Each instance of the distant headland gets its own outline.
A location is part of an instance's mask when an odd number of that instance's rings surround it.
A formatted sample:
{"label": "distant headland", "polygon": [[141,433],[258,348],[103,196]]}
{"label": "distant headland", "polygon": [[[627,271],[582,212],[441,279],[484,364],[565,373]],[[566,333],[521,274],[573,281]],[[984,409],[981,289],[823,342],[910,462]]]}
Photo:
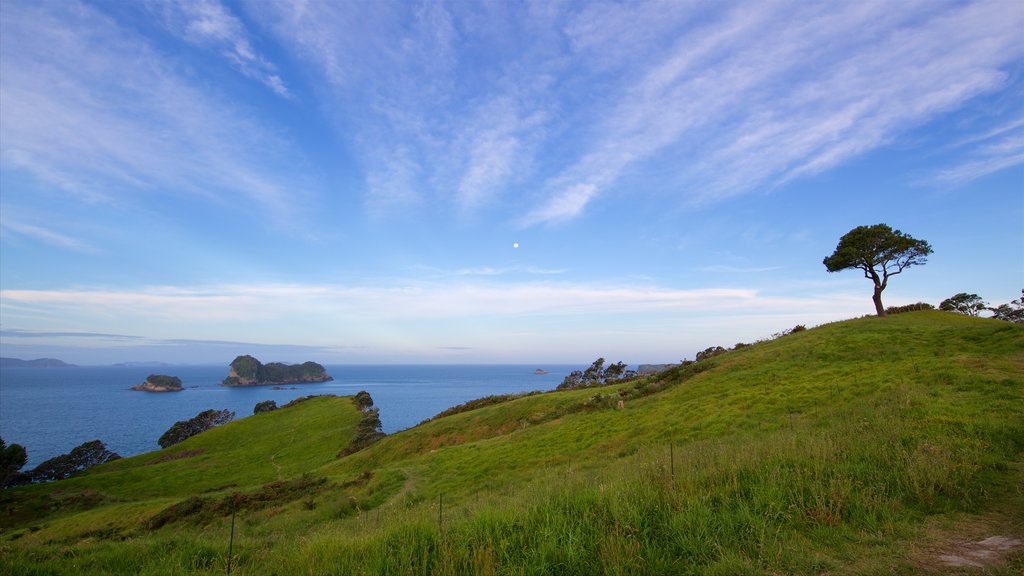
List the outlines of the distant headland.
{"label": "distant headland", "polygon": [[317,363],[309,361],[295,365],[273,362],[264,365],[254,357],[249,355],[237,356],[230,366],[229,376],[222,382],[222,386],[233,386],[237,387],[290,384],[301,383],[315,383],[331,381],[333,377],[327,374],[323,366]]}
{"label": "distant headland", "polygon": [[174,376],[151,374],[147,378],[142,384],[130,387],[130,390],[152,392],[179,392],[183,390],[180,378]]}
{"label": "distant headland", "polygon": [[0,367],[21,367],[44,368],[52,368],[75,367],[75,365],[67,363],[57,359],[49,358],[43,358],[31,360],[25,360],[14,358],[0,357]]}

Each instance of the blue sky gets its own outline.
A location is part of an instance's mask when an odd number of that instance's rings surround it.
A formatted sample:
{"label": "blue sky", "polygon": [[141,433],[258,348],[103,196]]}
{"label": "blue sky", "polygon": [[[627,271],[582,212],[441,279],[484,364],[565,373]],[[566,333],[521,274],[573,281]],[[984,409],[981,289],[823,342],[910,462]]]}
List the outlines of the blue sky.
{"label": "blue sky", "polygon": [[883,222],[932,243],[929,263],[894,278],[884,295],[886,305],[938,301],[965,290],[996,304],[1019,297],[1024,280],[1024,4],[1017,1],[685,2],[153,1],[4,1],[0,6],[0,343],[4,357],[54,356],[82,365],[145,360],[228,363],[239,352],[283,361],[585,363],[599,356],[631,363],[676,361],[706,347],[755,340],[798,324],[813,325],[872,313],[871,286],[856,270],[829,275],[821,262],[852,227]]}

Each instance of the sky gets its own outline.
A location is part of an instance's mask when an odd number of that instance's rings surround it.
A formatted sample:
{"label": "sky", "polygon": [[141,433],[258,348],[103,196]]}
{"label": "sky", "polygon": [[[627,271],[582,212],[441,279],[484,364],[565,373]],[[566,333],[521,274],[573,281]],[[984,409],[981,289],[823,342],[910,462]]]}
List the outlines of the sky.
{"label": "sky", "polygon": [[754,341],[799,324],[811,326],[873,313],[870,284],[858,270],[828,273],[821,262],[855,226],[885,223],[933,246],[928,262],[893,278],[883,296],[886,305],[940,301],[959,292],[976,293],[995,306],[1020,297],[1024,279],[1024,3],[1017,1],[539,1],[175,0],[153,1],[3,0],[0,4],[0,355],[21,358],[54,357],[80,365],[146,361],[227,364],[239,353],[269,361],[344,363],[588,363],[599,356],[631,364],[678,361],[710,346]]}

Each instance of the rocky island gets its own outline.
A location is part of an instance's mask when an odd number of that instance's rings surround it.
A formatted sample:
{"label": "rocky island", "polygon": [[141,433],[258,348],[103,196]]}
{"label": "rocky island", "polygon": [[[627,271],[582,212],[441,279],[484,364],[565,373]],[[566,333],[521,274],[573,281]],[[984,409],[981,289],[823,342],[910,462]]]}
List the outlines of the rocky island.
{"label": "rocky island", "polygon": [[299,364],[292,365],[276,362],[272,362],[264,365],[254,357],[249,355],[237,356],[230,366],[229,376],[222,382],[221,386],[234,386],[238,387],[251,386],[276,385],[302,383],[317,383],[330,381],[334,378],[327,374],[323,366],[317,363],[309,361]]}
{"label": "rocky island", "polygon": [[150,374],[142,384],[130,388],[130,390],[152,392],[175,392],[182,391],[182,381],[178,377],[166,375],[162,375]]}

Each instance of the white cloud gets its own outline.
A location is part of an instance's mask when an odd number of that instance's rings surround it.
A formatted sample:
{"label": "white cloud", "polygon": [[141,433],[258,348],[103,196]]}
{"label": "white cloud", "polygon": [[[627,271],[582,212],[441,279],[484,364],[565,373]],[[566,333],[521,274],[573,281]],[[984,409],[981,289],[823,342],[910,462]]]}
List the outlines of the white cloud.
{"label": "white cloud", "polygon": [[162,286],[131,290],[92,288],[53,290],[0,290],[0,302],[13,321],[17,311],[29,310],[59,318],[116,319],[117,323],[142,326],[152,323],[216,324],[237,323],[242,326],[291,320],[300,325],[307,322],[368,326],[376,322],[415,322],[423,320],[445,321],[462,318],[500,318],[539,315],[546,317],[597,317],[619,314],[641,314],[649,312],[706,313],[760,313],[770,309],[798,310],[828,309],[830,299],[767,296],[754,289],[714,288],[685,290],[643,285],[605,285],[544,282],[500,283],[414,283],[380,286],[298,285],[221,285],[205,287]]}
{"label": "white cloud", "polygon": [[89,254],[97,252],[95,247],[86,242],[63,233],[57,232],[48,228],[23,222],[14,222],[5,218],[0,221],[0,233],[5,232],[18,234],[32,238],[53,246],[72,250],[77,252]]}
{"label": "white cloud", "polygon": [[[963,5],[910,2],[829,3],[781,2],[729,5],[722,15],[713,12],[683,29],[665,57],[650,64],[634,59],[629,62],[645,73],[601,117],[606,118],[588,150],[549,187],[550,197],[527,221],[535,223],[573,218],[597,195],[608,190],[630,166],[655,158],[678,166],[672,176],[682,198],[713,200],[780,184],[803,175],[816,173],[889,143],[905,131],[1004,85],[1006,73],[1001,69],[1019,60],[1024,51],[1018,32],[1024,28],[1024,10],[1008,2],[980,2]],[[614,37],[588,36],[586,54],[598,59],[601,43],[615,54]],[[656,2],[635,7],[656,16],[664,7]],[[647,55],[648,51],[634,45],[628,52]],[[650,42],[662,42],[654,32]]]}
{"label": "white cloud", "polygon": [[275,66],[254,50],[251,37],[244,25],[228,8],[216,0],[173,0],[157,2],[153,7],[160,10],[169,29],[191,43],[216,50],[243,74],[262,83],[282,97],[290,97],[287,86],[278,74]]}
{"label": "white cloud", "polygon": [[0,153],[5,166],[26,171],[85,201],[131,204],[143,195],[172,191],[214,199],[247,200],[286,219],[303,203],[293,200],[303,195],[303,183],[275,176],[274,168],[301,163],[282,138],[234,105],[195,87],[173,62],[135,34],[119,27],[114,21],[86,5],[71,2],[56,4],[5,3],[0,40],[3,73],[0,84],[3,118],[0,128]]}
{"label": "white cloud", "polygon": [[945,185],[959,185],[1008,168],[1024,165],[1024,117],[1014,120],[963,139],[953,146],[953,150],[960,153],[961,161],[938,172],[933,179],[933,183]]}
{"label": "white cloud", "polygon": [[[602,285],[565,282],[469,283],[412,283],[371,286],[265,284],[194,287],[165,286],[134,289],[83,288],[59,290],[0,290],[0,311],[10,327],[33,326],[32,331],[57,335],[31,339],[36,348],[67,343],[64,335],[79,332],[120,334],[131,333],[150,343],[187,339],[273,344],[287,341],[294,346],[332,348],[342,342],[349,347],[365,347],[364,352],[337,352],[332,356],[393,361],[435,358],[438,346],[473,346],[475,361],[511,361],[542,357],[555,362],[582,358],[608,350],[636,359],[669,357],[676,359],[714,343],[723,344],[762,337],[799,323],[812,325],[869,313],[870,301],[862,294],[789,294],[781,296],[744,288],[676,289],[653,285]],[[118,346],[92,338],[90,346]]]}

